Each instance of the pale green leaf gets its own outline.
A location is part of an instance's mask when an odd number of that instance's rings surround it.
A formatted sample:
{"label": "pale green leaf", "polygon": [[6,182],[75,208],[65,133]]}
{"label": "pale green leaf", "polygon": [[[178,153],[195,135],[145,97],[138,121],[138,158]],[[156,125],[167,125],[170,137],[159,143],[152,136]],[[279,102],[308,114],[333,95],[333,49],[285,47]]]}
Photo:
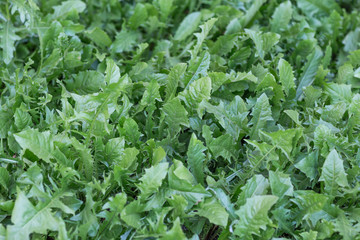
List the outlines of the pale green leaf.
{"label": "pale green leaf", "polygon": [[199,12],[193,12],[185,17],[177,29],[175,34],[174,39],[180,41],[184,40],[184,39],[192,34],[197,28],[200,22],[201,18],[201,13]]}
{"label": "pale green leaf", "polygon": [[187,155],[188,159],[187,159],[190,169],[198,183],[204,184],[204,168],[205,156],[204,152],[206,149],[201,141],[197,139],[195,134],[194,133],[191,137],[187,152]]}

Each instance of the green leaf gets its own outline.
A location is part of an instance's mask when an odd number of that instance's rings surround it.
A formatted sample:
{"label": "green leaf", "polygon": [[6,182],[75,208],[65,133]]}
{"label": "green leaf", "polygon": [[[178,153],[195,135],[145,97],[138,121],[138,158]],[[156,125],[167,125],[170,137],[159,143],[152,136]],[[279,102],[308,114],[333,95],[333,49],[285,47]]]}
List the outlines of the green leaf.
{"label": "green leaf", "polygon": [[86,4],[84,2],[77,0],[68,0],[70,1],[65,1],[61,2],[61,5],[53,7],[54,11],[53,15],[52,16],[53,19],[57,19],[66,18],[70,13],[75,12],[79,13],[83,12],[86,8]]}
{"label": "green leaf", "polygon": [[270,171],[269,173],[269,177],[271,189],[273,194],[274,195],[280,198],[282,198],[284,196],[292,196],[293,194],[294,189],[290,178],[289,175],[285,174],[281,172],[276,172]]}
{"label": "green leaf", "polygon": [[50,160],[53,156],[52,157],[52,153],[54,150],[54,146],[52,136],[49,131],[41,132],[37,130],[33,129],[29,129],[16,134],[14,134],[16,140],[21,147],[22,149],[27,150],[26,149],[32,152],[39,158],[47,162],[50,162]]}
{"label": "green leaf", "polygon": [[277,33],[279,33],[285,30],[286,30],[287,27],[292,17],[292,6],[290,1],[286,1],[286,2],[281,3],[275,10],[272,16],[271,27],[271,31]]}
{"label": "green leaf", "polygon": [[180,98],[173,98],[173,99],[166,103],[163,107],[163,111],[165,115],[165,121],[168,125],[170,130],[173,134],[175,134],[179,132],[181,128],[181,126],[189,127],[189,121],[187,117],[187,112],[181,103],[179,99]]}
{"label": "green leaf", "polygon": [[174,222],[172,228],[163,235],[160,239],[163,240],[172,240],[174,239],[183,240],[187,239],[185,235],[182,230],[181,226],[180,225],[180,220],[178,217]]}
{"label": "green leaf", "polygon": [[[63,221],[58,218],[54,216],[48,204],[42,204],[38,206],[34,207],[32,203],[28,200],[24,193],[18,189],[17,196],[14,208],[12,214],[11,220],[14,225],[9,225],[7,228],[7,239],[30,239],[29,236],[32,233],[38,233],[46,235],[48,230],[55,231],[63,231],[65,226]],[[61,236],[61,232],[59,235],[59,239],[64,239],[65,236]]]}
{"label": "green leaf", "polygon": [[181,41],[185,39],[193,33],[197,28],[200,22],[201,18],[201,13],[199,12],[193,12],[185,17],[177,29],[175,34],[174,39],[178,41]]}
{"label": "green leaf", "polygon": [[133,47],[136,43],[139,37],[139,33],[135,31],[129,31],[124,29],[123,28],[121,32],[117,33],[115,41],[111,44],[110,49],[111,52],[114,53],[120,53],[130,51],[134,48]]}
{"label": "green leaf", "polygon": [[157,191],[161,185],[164,178],[166,177],[169,163],[160,163],[148,169],[145,169],[145,173],[140,179],[141,183],[137,185],[141,192],[141,197],[145,199],[149,196]]}
{"label": "green leaf", "polygon": [[290,200],[295,203],[298,207],[297,211],[302,219],[308,219],[312,216],[311,215],[316,213],[322,210],[324,207],[328,199],[325,195],[317,193],[313,191],[309,190],[297,190],[299,191],[294,191],[294,197],[296,197]]}
{"label": "green leaf", "polygon": [[198,183],[204,184],[204,168],[205,156],[204,152],[206,149],[201,141],[197,139],[195,134],[192,134],[188,148],[187,153],[189,167],[195,178]]}
{"label": "green leaf", "polygon": [[298,139],[301,135],[301,131],[298,129],[288,129],[286,130],[281,130],[274,132],[270,133],[262,132],[261,130],[261,138],[266,138],[270,139],[271,143],[278,148],[282,150],[282,152],[286,155],[288,159],[291,159],[291,154],[293,147],[296,143]]}
{"label": "green leaf", "polygon": [[0,110],[0,123],[1,121],[0,128],[0,139],[8,137],[7,136],[13,121],[12,117],[14,116],[8,111]]}
{"label": "green leaf", "polygon": [[105,47],[109,47],[112,43],[111,39],[110,38],[107,34],[106,32],[101,29],[97,27],[96,27],[91,30],[86,32],[86,34],[94,43],[100,47],[105,48]]}
{"label": "green leaf", "polygon": [[96,71],[85,71],[79,73],[75,75],[73,75],[74,80],[72,81],[67,81],[66,86],[69,91],[79,93],[77,94],[83,95],[98,92],[100,88],[104,87],[104,76],[100,73]]}
{"label": "green leaf", "polygon": [[248,199],[258,195],[264,195],[267,193],[269,186],[269,182],[266,178],[261,175],[254,175],[253,177],[249,179],[243,187],[241,187],[241,192],[239,196],[237,201],[237,205],[241,206],[245,204],[247,200]]}
{"label": "green leaf", "polygon": [[333,103],[344,102],[350,103],[352,98],[352,96],[351,85],[340,84],[332,83],[328,83],[330,84],[326,85],[325,90],[330,96],[330,99],[331,97]]}
{"label": "green leaf", "polygon": [[290,90],[295,88],[294,77],[293,71],[291,65],[285,60],[281,59],[279,62],[278,66],[280,78],[283,88],[287,96],[288,95],[289,95]]}
{"label": "green leaf", "polygon": [[323,56],[322,52],[319,47],[316,47],[312,54],[307,57],[307,62],[303,69],[302,74],[300,78],[296,93],[296,98],[299,99],[303,92],[303,88],[307,87],[312,84],[314,80],[320,64],[322,56]]}
{"label": "green leaf", "polygon": [[206,51],[204,51],[197,59],[191,62],[185,74],[184,80],[184,84],[186,87],[190,85],[194,81],[200,78],[200,76],[207,76],[207,71],[210,65],[210,54]]}
{"label": "green leaf", "polygon": [[201,101],[201,106],[205,107],[208,112],[214,114],[216,118],[224,129],[235,139],[237,139],[242,130],[246,129],[248,111],[245,103],[239,96],[235,96],[235,98],[229,103],[227,104],[221,100],[219,106],[214,106],[206,101]]}
{"label": "green leaf", "polygon": [[311,152],[309,155],[303,158],[297,163],[294,166],[300,170],[302,172],[309,178],[312,180],[313,180],[317,177],[318,173],[317,168],[318,170],[318,166],[317,153],[315,152]]}
{"label": "green leaf", "polygon": [[245,205],[241,206],[239,210],[236,211],[236,213],[239,217],[239,221],[235,225],[234,234],[242,239],[253,239],[252,235],[260,236],[260,230],[267,230],[267,225],[272,223],[268,216],[268,212],[272,206],[276,203],[278,197],[270,195],[264,195],[262,196],[254,196],[247,199]]}
{"label": "green leaf", "polygon": [[245,31],[254,42],[257,50],[257,52],[260,57],[260,58],[264,59],[266,53],[276,44],[277,44],[280,38],[280,35],[270,32],[265,33],[261,33],[261,32],[249,29],[245,29]]}
{"label": "green leaf", "polygon": [[241,21],[241,26],[246,27],[248,27],[250,23],[251,23],[255,16],[258,12],[260,8],[266,1],[267,0],[254,0],[252,3],[251,7],[248,9],[247,10],[245,15],[241,18],[240,23]]}
{"label": "green leaf", "polygon": [[118,82],[120,79],[120,70],[118,66],[116,64],[112,59],[107,59],[106,62],[106,71],[105,81],[108,85],[114,83]]}
{"label": "green leaf", "polygon": [[201,33],[195,33],[194,35],[196,36],[197,40],[197,42],[193,50],[189,53],[191,53],[191,58],[193,59],[197,56],[202,45],[204,41],[208,35],[210,31],[213,27],[215,23],[218,20],[215,18],[211,18],[202,25],[200,26],[201,30]]}
{"label": "green leaf", "polygon": [[272,121],[273,120],[272,116],[271,107],[269,103],[269,99],[265,93],[263,93],[257,100],[255,106],[253,107],[251,115],[253,116],[249,123],[250,127],[251,125],[250,137],[254,139],[258,139],[259,137],[259,131],[263,129],[266,125],[268,121]]}
{"label": "green leaf", "polygon": [[10,177],[9,173],[6,168],[0,167],[0,184],[4,189],[8,190],[9,182],[10,184]]}
{"label": "green leaf", "polygon": [[183,100],[187,107],[194,109],[197,109],[199,104],[201,103],[201,101],[210,99],[211,91],[211,79],[208,77],[204,77],[194,81],[190,84],[188,86],[183,92],[179,93],[178,97],[182,100]]}
{"label": "green leaf", "polygon": [[133,29],[134,29],[138,28],[141,24],[145,23],[145,22],[148,17],[148,13],[145,5],[141,4],[142,3],[137,3],[135,8],[134,11],[133,15],[129,18],[129,26]]}
{"label": "green leaf", "polygon": [[1,46],[3,54],[2,56],[5,63],[7,66],[12,60],[16,49],[15,46],[15,41],[22,39],[17,35],[15,33],[15,29],[9,19],[5,24],[3,24],[3,28],[0,32],[1,43],[0,48]]}
{"label": "green leaf", "polygon": [[172,68],[168,76],[167,80],[166,91],[165,89],[166,94],[165,101],[168,101],[175,97],[176,93],[180,80],[180,79],[184,74],[187,66],[183,63],[179,63]]}
{"label": "green leaf", "polygon": [[325,191],[331,195],[336,195],[338,190],[338,187],[344,187],[348,186],[348,182],[346,176],[345,169],[344,171],[343,161],[340,157],[336,150],[335,149],[330,152],[326,158],[326,159],[322,168],[322,172],[319,181],[325,182]]}
{"label": "green leaf", "polygon": [[229,215],[225,209],[218,201],[213,198],[211,199],[206,199],[203,203],[202,201],[196,209],[197,210],[196,215],[198,215],[207,218],[212,223],[221,226],[226,227],[226,226],[228,222],[228,217]]}

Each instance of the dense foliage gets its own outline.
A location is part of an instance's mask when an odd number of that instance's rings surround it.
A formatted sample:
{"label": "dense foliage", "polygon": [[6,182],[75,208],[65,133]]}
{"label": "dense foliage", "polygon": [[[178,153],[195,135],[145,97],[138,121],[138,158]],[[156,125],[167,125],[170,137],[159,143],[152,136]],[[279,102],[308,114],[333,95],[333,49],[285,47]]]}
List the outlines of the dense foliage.
{"label": "dense foliage", "polygon": [[355,0],[155,0],[151,1],[91,0],[0,0],[0,7],[0,239],[187,239],[360,239],[360,2]]}

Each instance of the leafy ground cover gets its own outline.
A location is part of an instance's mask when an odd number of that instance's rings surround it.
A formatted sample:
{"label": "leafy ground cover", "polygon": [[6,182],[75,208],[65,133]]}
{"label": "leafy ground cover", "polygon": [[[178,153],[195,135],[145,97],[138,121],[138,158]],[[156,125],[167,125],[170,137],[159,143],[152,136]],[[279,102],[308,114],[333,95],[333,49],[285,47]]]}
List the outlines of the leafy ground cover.
{"label": "leafy ground cover", "polygon": [[148,1],[88,0],[1,0],[0,5],[0,79],[0,239],[208,239],[347,239],[360,239],[360,93],[360,3],[354,0],[302,0],[292,1],[270,0],[159,0]]}

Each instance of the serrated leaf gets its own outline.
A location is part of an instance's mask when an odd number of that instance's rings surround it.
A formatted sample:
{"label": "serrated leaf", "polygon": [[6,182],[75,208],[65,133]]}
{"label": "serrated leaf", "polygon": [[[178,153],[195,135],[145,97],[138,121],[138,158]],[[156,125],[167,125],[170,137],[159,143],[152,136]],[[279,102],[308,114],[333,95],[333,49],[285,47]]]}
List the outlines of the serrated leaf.
{"label": "serrated leaf", "polygon": [[39,158],[47,162],[49,162],[52,157],[52,153],[54,150],[54,146],[52,137],[49,131],[41,132],[37,130],[33,129],[29,129],[16,134],[14,134],[16,140],[21,147],[21,148],[25,150],[27,149],[32,152]]}
{"label": "serrated leaf", "polygon": [[291,65],[285,60],[281,59],[279,62],[278,66],[280,78],[280,80],[284,89],[285,92],[288,96],[290,90],[295,88],[294,77],[293,71]]}
{"label": "serrated leaf", "polygon": [[205,156],[204,152],[206,149],[201,141],[197,139],[195,134],[193,134],[190,140],[190,141],[187,152],[188,162],[190,169],[198,183],[204,184],[204,168]]}
{"label": "serrated leaf", "polygon": [[270,195],[264,195],[262,196],[254,196],[247,199],[245,205],[241,206],[239,210],[236,211],[236,213],[239,217],[239,221],[235,225],[234,234],[238,236],[242,239],[253,239],[252,235],[260,236],[260,230],[266,230],[268,224],[272,223],[268,216],[268,212],[272,206],[276,203],[278,197]]}
{"label": "serrated leaf", "polygon": [[259,137],[259,131],[263,129],[266,125],[268,121],[272,121],[273,120],[272,116],[271,107],[269,103],[269,99],[264,92],[257,100],[255,106],[253,107],[251,115],[253,116],[249,123],[250,127],[251,125],[251,130],[249,135],[254,139],[258,139]]}
{"label": "serrated leaf", "polygon": [[270,185],[272,190],[272,194],[280,198],[282,198],[284,196],[292,196],[293,194],[294,188],[293,186],[290,178],[289,175],[285,174],[281,172],[276,172],[270,171],[269,174]]}
{"label": "serrated leaf", "polygon": [[336,195],[338,190],[338,187],[344,187],[348,186],[348,182],[346,176],[345,169],[344,171],[343,161],[340,157],[336,150],[335,149],[330,152],[326,158],[326,159],[322,168],[322,172],[319,181],[325,182],[325,191],[331,195]]}
{"label": "serrated leaf", "polygon": [[166,177],[169,164],[167,163],[160,163],[150,168],[145,170],[145,174],[140,178],[141,183],[137,185],[141,192],[141,197],[145,199],[150,195],[156,192],[161,185],[164,178]]}
{"label": "serrated leaf", "polygon": [[296,92],[296,98],[299,99],[303,92],[303,88],[308,86],[312,84],[314,80],[320,64],[322,56],[323,56],[322,52],[319,47],[316,47],[312,54],[307,57],[307,62],[303,69]]}
{"label": "serrated leaf", "polygon": [[292,17],[292,6],[290,1],[286,1],[286,2],[281,3],[275,10],[272,16],[271,27],[271,31],[277,33],[286,30],[287,27]]}
{"label": "serrated leaf", "polygon": [[15,34],[15,29],[9,19],[4,25],[3,23],[3,29],[0,31],[1,45],[0,45],[2,49],[3,55],[2,55],[4,63],[7,65],[12,61],[15,50],[15,41],[20,40],[19,36]]}
{"label": "serrated leaf", "polygon": [[223,206],[215,199],[206,199],[205,201],[200,203],[198,207],[195,209],[197,210],[196,215],[203,216],[201,217],[206,217],[211,223],[225,227],[226,227],[228,221],[228,217],[229,215]]}

